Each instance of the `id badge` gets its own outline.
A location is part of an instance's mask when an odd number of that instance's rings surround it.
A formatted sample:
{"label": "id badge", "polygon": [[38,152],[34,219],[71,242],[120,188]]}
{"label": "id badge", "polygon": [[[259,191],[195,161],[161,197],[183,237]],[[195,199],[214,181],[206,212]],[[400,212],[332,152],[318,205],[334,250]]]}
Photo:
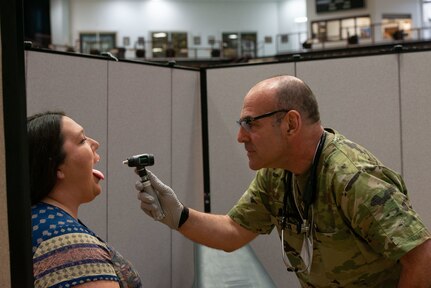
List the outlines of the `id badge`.
{"label": "id badge", "polygon": [[307,273],[310,273],[311,268],[311,264],[313,257],[313,243],[312,234],[306,235],[309,233],[305,233],[304,236],[303,242],[300,255],[303,261],[306,268]]}

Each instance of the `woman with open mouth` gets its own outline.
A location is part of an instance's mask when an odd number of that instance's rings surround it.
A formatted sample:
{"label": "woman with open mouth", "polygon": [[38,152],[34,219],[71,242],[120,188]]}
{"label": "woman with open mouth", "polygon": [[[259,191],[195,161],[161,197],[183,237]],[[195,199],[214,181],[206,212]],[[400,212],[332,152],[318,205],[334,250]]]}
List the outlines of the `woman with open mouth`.
{"label": "woman with open mouth", "polygon": [[93,167],[101,159],[97,151],[99,144],[96,140],[86,136],[83,127],[62,112],[44,112],[28,117],[27,124],[29,150],[30,184],[32,207],[32,223],[33,271],[35,287],[77,287],[82,288],[107,287],[141,287],[141,281],[138,274],[133,268],[130,263],[86,226],[78,218],[78,210],[81,204],[88,203],[97,197],[102,192],[99,182],[105,178],[102,172]]}

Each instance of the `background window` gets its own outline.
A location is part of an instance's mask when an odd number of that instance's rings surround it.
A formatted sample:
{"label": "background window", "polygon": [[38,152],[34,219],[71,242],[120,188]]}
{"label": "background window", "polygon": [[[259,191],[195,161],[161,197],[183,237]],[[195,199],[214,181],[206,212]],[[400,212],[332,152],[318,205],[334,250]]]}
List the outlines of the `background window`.
{"label": "background window", "polygon": [[412,22],[411,15],[405,14],[382,14],[382,26],[383,38],[386,39],[402,40],[406,38],[410,38],[411,34]]}
{"label": "background window", "polygon": [[314,21],[311,23],[312,39],[318,40],[320,42],[345,40],[351,37],[356,36],[360,39],[371,38],[371,20],[369,16],[359,16],[357,17],[350,17],[324,20]]}
{"label": "background window", "polygon": [[327,21],[326,27],[327,35],[327,40],[330,41],[335,41],[340,40],[341,36],[340,35],[340,20],[333,20],[331,21]]}
{"label": "background window", "polygon": [[80,52],[88,54],[99,54],[103,52],[109,52],[116,47],[116,32],[91,32],[89,33],[80,33]]}
{"label": "background window", "polygon": [[357,17],[356,20],[356,25],[357,33],[356,33],[359,37],[364,39],[367,38],[371,38],[371,19],[368,17]]}
{"label": "background window", "polygon": [[355,31],[355,22],[354,18],[350,18],[346,19],[342,19],[341,22],[341,28],[342,26],[341,34],[341,38],[343,39],[347,39],[347,38],[356,34]]}
{"label": "background window", "polygon": [[169,57],[188,58],[188,51],[187,32],[164,32],[160,31],[151,33],[152,43],[152,56],[155,58],[165,57]]}
{"label": "background window", "polygon": [[318,22],[313,22],[312,25],[312,37],[313,39],[317,39],[319,42],[323,42],[327,41],[326,22],[327,21],[320,21]]}
{"label": "background window", "polygon": [[223,50],[223,56],[227,58],[236,58],[243,57],[252,58],[256,57],[257,51],[257,32],[222,32]]}

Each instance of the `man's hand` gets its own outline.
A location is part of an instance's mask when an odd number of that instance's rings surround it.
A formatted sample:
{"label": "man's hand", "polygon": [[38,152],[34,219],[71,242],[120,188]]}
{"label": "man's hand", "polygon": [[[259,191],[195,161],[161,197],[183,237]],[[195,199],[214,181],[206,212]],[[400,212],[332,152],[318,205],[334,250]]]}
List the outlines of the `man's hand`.
{"label": "man's hand", "polygon": [[[178,199],[176,195],[173,190],[158,179],[152,172],[147,170],[148,175],[152,186],[158,196],[159,201],[162,207],[165,217],[159,221],[169,226],[172,229],[176,230],[187,220],[188,216],[188,208],[183,205]],[[141,202],[141,207],[147,215],[152,217],[156,209],[160,209],[155,203],[154,197],[145,192],[143,184],[139,181],[137,181],[135,186],[138,191],[141,191],[138,194],[138,198]]]}

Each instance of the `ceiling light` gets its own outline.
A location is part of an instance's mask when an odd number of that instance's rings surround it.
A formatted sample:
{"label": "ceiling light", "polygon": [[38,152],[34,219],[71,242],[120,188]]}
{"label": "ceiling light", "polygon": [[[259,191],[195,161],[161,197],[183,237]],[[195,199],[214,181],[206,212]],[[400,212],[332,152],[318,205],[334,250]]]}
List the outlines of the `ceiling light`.
{"label": "ceiling light", "polygon": [[165,34],[167,33],[161,32],[157,33],[154,33],[153,36],[155,38],[164,38],[168,35]]}
{"label": "ceiling light", "polygon": [[296,17],[294,20],[295,23],[304,23],[308,21],[307,17]]}

